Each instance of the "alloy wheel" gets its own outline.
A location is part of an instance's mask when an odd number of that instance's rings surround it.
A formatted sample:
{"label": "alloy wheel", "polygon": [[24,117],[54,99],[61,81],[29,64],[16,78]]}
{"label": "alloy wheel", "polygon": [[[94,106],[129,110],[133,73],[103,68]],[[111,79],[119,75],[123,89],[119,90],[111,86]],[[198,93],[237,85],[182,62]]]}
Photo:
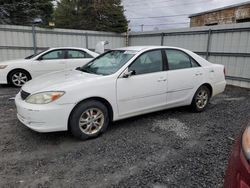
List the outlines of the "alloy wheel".
{"label": "alloy wheel", "polygon": [[196,106],[200,109],[204,108],[206,105],[208,101],[209,97],[209,96],[208,92],[204,89],[203,89],[199,91],[196,97]]}
{"label": "alloy wheel", "polygon": [[11,79],[13,84],[16,86],[20,87],[21,86],[27,82],[29,80],[27,75],[25,73],[21,72],[17,72],[13,74]]}
{"label": "alloy wheel", "polygon": [[103,127],[105,118],[103,113],[100,109],[96,108],[90,108],[83,112],[81,116],[80,115],[79,123],[79,127],[82,132],[88,135],[92,135],[96,133]]}

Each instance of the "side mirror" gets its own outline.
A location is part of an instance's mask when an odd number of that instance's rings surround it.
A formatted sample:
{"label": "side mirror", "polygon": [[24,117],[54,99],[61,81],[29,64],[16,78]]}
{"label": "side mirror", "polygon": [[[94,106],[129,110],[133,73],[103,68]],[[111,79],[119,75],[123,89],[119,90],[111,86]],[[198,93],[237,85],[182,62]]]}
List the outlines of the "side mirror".
{"label": "side mirror", "polygon": [[123,78],[127,78],[133,75],[135,75],[135,71],[134,70],[130,70],[126,69],[122,76]]}

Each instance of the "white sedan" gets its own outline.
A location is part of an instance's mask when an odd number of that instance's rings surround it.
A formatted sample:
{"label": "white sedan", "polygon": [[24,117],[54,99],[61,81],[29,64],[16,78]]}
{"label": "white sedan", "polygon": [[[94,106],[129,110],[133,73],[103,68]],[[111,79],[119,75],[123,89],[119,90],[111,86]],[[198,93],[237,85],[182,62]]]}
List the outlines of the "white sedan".
{"label": "white sedan", "polygon": [[13,85],[19,87],[31,79],[36,77],[50,72],[73,68],[84,65],[94,58],[100,55],[87,49],[81,48],[64,47],[62,48],[51,48],[47,50],[40,52],[40,53],[29,56],[24,59],[13,60],[2,62],[0,64],[0,84],[6,84],[8,83]]}
{"label": "white sedan", "polygon": [[141,46],[143,47],[129,47],[116,49],[106,52],[80,68],[73,70],[48,74],[33,80],[25,84],[15,98],[18,119],[29,128],[39,132],[46,132],[70,130],[76,137],[83,140],[96,136],[105,131],[110,122],[138,115],[170,108],[174,107],[190,105],[194,111],[199,112],[203,111],[207,106],[210,98],[224,91],[226,84],[223,65],[213,64],[192,52],[191,51],[179,48],[158,46],[160,47]]}

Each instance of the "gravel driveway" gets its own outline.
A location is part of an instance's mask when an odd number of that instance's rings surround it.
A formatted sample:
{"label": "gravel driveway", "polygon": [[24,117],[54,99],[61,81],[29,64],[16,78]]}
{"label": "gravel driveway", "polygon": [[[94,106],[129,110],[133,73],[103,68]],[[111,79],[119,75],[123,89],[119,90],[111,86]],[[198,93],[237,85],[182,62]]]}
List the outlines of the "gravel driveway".
{"label": "gravel driveway", "polygon": [[188,108],[178,108],[145,115],[113,123],[104,135],[98,138],[85,141],[78,141],[67,132],[49,133],[44,134],[33,132],[17,121],[14,101],[8,99],[17,93],[17,89],[5,86],[0,87],[0,187],[127,187],[222,187],[225,168],[233,140],[240,132],[242,128],[250,118],[250,90],[229,86],[224,93],[215,97],[205,112],[201,113],[191,113]]}

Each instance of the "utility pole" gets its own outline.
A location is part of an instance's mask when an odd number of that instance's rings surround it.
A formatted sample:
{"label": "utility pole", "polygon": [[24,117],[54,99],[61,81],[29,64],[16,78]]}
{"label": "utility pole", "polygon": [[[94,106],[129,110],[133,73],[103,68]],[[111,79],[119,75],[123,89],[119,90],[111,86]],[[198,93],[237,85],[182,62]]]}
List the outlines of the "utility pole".
{"label": "utility pole", "polygon": [[129,46],[129,36],[130,28],[128,26],[126,33],[126,37],[125,46]]}
{"label": "utility pole", "polygon": [[37,47],[36,40],[36,36],[35,25],[36,24],[32,23],[32,31],[33,45],[33,50],[35,55],[37,52]]}
{"label": "utility pole", "polygon": [[139,25],[141,26],[141,32],[143,32],[143,30],[144,24]]}
{"label": "utility pole", "polygon": [[35,55],[37,52],[37,47],[36,34],[35,25],[41,23],[42,23],[42,19],[38,18],[34,18],[36,19],[33,19],[32,24],[32,31],[33,45],[33,49]]}

